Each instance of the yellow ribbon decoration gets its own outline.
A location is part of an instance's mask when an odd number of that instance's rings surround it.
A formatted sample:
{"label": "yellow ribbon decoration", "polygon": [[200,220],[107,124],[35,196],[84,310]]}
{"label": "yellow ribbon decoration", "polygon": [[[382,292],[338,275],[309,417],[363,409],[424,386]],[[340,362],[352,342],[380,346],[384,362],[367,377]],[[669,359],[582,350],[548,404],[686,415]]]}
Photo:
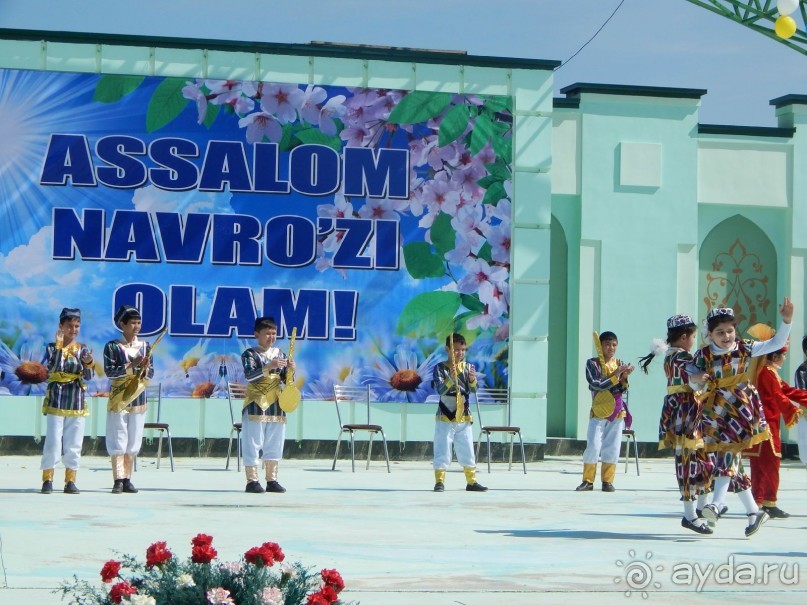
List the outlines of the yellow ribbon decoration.
{"label": "yellow ribbon decoration", "polygon": [[[61,371],[56,371],[49,374],[47,382],[49,383],[72,383],[70,382],[78,381],[82,390],[86,390],[86,385],[81,374]],[[43,403],[42,410],[43,414],[47,414],[47,410],[49,407],[49,392],[46,391]]]}
{"label": "yellow ribbon decoration", "polygon": [[280,378],[279,374],[272,374],[258,380],[250,382],[247,385],[243,407],[245,408],[252,403],[256,403],[264,412],[272,404],[278,401],[280,389]]}

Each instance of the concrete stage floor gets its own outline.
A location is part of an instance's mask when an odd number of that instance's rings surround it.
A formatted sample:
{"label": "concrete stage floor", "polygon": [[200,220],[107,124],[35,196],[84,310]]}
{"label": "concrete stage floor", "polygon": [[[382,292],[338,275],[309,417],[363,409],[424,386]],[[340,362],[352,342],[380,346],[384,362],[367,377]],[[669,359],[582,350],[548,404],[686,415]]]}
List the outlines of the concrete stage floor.
{"label": "concrete stage floor", "polygon": [[[225,470],[222,458],[178,458],[173,474],[166,459],[158,470],[152,458],[142,458],[134,480],[141,493],[111,495],[111,469],[107,458],[85,457],[77,478],[81,495],[40,495],[39,457],[0,456],[0,604],[57,605],[62,597],[52,591],[74,574],[100,586],[99,570],[104,562],[122,552],[143,559],[147,545],[163,539],[177,556],[188,557],[190,538],[200,532],[212,535],[221,560],[236,560],[249,548],[269,540],[279,543],[289,559],[316,568],[337,568],[346,580],[344,599],[375,605],[462,605],[578,603],[588,598],[599,603],[801,603],[807,602],[807,471],[796,461],[783,462],[779,505],[793,515],[789,520],[771,520],[750,540],[744,536],[745,519],[737,496],[728,494],[729,514],[721,520],[713,536],[701,536],[680,527],[681,512],[671,459],[642,459],[640,477],[620,464],[614,493],[572,491],[580,481],[581,458],[551,458],[528,465],[528,474],[497,463],[489,476],[480,464],[479,481],[491,488],[487,493],[465,493],[463,476],[456,468],[448,472],[445,493],[433,493],[433,473],[428,462],[395,462],[389,475],[382,462],[373,461],[368,471],[361,463],[352,474],[349,461],[341,460],[333,473],[330,460],[289,460],[281,463],[279,480],[289,489],[286,494],[244,494],[244,474]],[[57,469],[55,485],[60,491],[63,471]]]}

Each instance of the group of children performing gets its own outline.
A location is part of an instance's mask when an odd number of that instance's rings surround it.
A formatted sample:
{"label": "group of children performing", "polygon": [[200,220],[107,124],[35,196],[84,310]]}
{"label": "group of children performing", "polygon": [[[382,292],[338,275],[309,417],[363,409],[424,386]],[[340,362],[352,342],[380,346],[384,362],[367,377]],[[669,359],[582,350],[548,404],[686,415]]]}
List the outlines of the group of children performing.
{"label": "group of children performing", "polygon": [[[777,506],[781,452],[780,419],[790,428],[799,420],[803,410],[791,402],[807,405],[807,361],[797,371],[797,388],[791,387],[777,374],[785,359],[794,306],[786,297],[779,309],[782,322],[776,331],[759,324],[750,331],[757,340],[738,339],[735,315],[731,308],[718,307],[709,311],[706,320],[707,344],[691,355],[691,351],[696,342],[698,329],[692,318],[684,314],[668,318],[666,343],[641,359],[640,364],[645,372],[655,356],[663,354],[667,386],[659,427],[660,446],[674,449],[676,476],[684,508],[681,526],[701,534],[712,534],[718,520],[728,509],[725,502],[729,489],[737,495],[747,514],[746,537],[755,534],[768,519],[790,517]],[[630,415],[623,397],[628,387],[627,377],[635,368],[616,359],[617,338],[612,332],[599,335],[598,357],[587,361],[586,374],[592,396],[592,405],[584,463],[583,481],[576,489],[580,491],[592,491],[598,458],[602,460],[602,490],[614,492],[613,481],[624,425],[630,426]],[[744,471],[741,459],[743,453],[751,459],[751,479]],[[802,345],[807,355],[806,336]]]}
{"label": "group of children performing", "polygon": [[[710,310],[705,321],[708,344],[691,355],[697,336],[697,326],[689,315],[676,315],[668,319],[666,344],[640,360],[644,372],[655,356],[663,353],[667,386],[659,428],[660,444],[674,449],[676,476],[684,506],[682,527],[707,535],[727,509],[725,502],[729,489],[737,494],[747,514],[746,537],[755,534],[766,520],[790,516],[776,505],[781,454],[780,418],[791,427],[802,413],[791,401],[807,405],[807,361],[797,370],[797,388],[789,387],[778,374],[786,353],[794,305],[786,298],[780,307],[782,322],[778,330],[761,335],[759,340],[738,340],[733,309],[720,307]],[[242,454],[245,468],[247,493],[286,492],[277,479],[285,441],[286,412],[279,399],[288,371],[295,372],[295,362],[276,346],[277,325],[271,317],[258,317],[253,330],[257,344],[241,354],[247,385],[242,414]],[[50,374],[42,411],[47,417],[47,433],[42,459],[42,493],[53,492],[54,468],[60,457],[66,469],[64,493],[79,494],[76,479],[88,410],[84,394],[94,366],[92,351],[77,341],[81,323],[80,309],[65,308],[61,312],[56,340],[47,346],[45,364]],[[153,375],[150,344],[138,339],[142,319],[137,309],[126,304],[118,309],[113,319],[123,335],[104,346],[104,369],[111,382],[106,428],[106,444],[113,472],[113,494],[138,492],[130,479],[142,441],[146,407],[145,385]],[[616,358],[618,339],[613,332],[595,335],[598,356],[586,362],[586,376],[592,396],[583,477],[577,491],[593,491],[597,462],[601,461],[602,491],[612,492],[623,428],[632,422],[627,403],[628,377],[635,367]],[[475,368],[465,360],[466,340],[456,332],[445,339],[446,360],[434,366],[433,385],[440,397],[436,416],[433,465],[436,492],[445,491],[446,470],[452,459],[452,447],[465,475],[467,491],[488,491],[476,481],[470,396],[478,388]],[[745,473],[740,459],[743,453],[750,457],[753,482]],[[258,468],[262,461],[265,472],[265,488],[259,479]]]}
{"label": "group of children performing", "polygon": [[[287,371],[295,372],[296,363],[275,345],[278,327],[272,317],[258,317],[254,325],[255,346],[246,350],[241,357],[247,384],[242,413],[242,455],[245,469],[247,493],[286,492],[278,480],[278,467],[285,441],[286,412],[280,399]],[[64,494],[79,494],[76,478],[84,435],[85,418],[89,413],[85,396],[86,382],[93,377],[94,360],[90,349],[77,341],[81,323],[80,309],[64,308],[61,313],[55,342],[47,346],[44,363],[50,375],[42,409],[47,418],[47,430],[42,459],[42,494],[53,493],[54,469],[60,457],[65,467]],[[142,442],[146,408],[145,388],[154,371],[151,357],[152,345],[137,338],[141,327],[141,315],[135,307],[124,305],[117,310],[113,319],[123,335],[104,346],[104,369],[111,382],[106,425],[106,447],[111,459],[113,478],[112,493],[137,493],[131,477]],[[469,395],[477,388],[475,368],[465,361],[466,342],[461,334],[453,334],[446,339],[447,360],[434,368],[433,380],[435,388],[440,395],[434,441],[435,491],[444,491],[446,470],[451,461],[452,445],[466,477],[466,491],[487,491],[476,480]],[[258,470],[260,462],[264,466],[266,486],[261,485]]]}

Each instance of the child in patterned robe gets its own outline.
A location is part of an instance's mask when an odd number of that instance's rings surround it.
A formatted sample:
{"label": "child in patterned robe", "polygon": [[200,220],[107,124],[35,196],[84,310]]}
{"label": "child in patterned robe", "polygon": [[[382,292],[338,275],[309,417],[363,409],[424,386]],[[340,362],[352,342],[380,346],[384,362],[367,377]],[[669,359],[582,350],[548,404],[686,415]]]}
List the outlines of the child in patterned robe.
{"label": "child in patterned robe", "polygon": [[[667,380],[667,393],[664,399],[659,426],[659,448],[674,448],[675,470],[679,489],[684,506],[684,515],[681,521],[683,527],[702,534],[713,534],[712,530],[696,511],[702,509],[711,490],[713,463],[705,452],[701,426],[701,409],[690,385],[687,367],[692,361],[691,350],[695,342],[697,328],[692,318],[686,315],[676,315],[667,319],[667,349],[661,347],[640,360],[642,369],[647,374],[647,368],[656,354],[664,353],[664,369]],[[696,508],[696,497],[699,504]]]}
{"label": "child in patterned robe", "polygon": [[83,443],[85,419],[89,412],[85,400],[86,382],[94,375],[92,353],[86,346],[75,341],[81,326],[81,314],[79,309],[65,307],[61,312],[55,343],[48,344],[43,363],[48,371],[48,385],[42,409],[47,419],[47,430],[41,464],[43,486],[40,493],[52,494],[54,468],[60,457],[65,467],[65,479],[64,494],[80,494],[75,482]]}
{"label": "child in patterned robe", "polygon": [[707,314],[707,333],[711,343],[696,352],[690,374],[706,373],[706,382],[693,381],[693,386],[699,389],[706,387],[701,397],[703,437],[706,450],[714,453],[716,461],[713,502],[704,507],[703,515],[710,524],[716,524],[733,477],[741,491],[736,492],[747,513],[746,537],[755,534],[768,519],[768,514],[757,506],[750,488],[752,484],[740,465],[740,452],[771,437],[759,396],[749,372],[753,358],[778,350],[786,344],[793,315],[793,304],[786,297],[779,309],[783,322],[773,339],[763,341],[737,340],[734,312],[731,308],[715,307]]}

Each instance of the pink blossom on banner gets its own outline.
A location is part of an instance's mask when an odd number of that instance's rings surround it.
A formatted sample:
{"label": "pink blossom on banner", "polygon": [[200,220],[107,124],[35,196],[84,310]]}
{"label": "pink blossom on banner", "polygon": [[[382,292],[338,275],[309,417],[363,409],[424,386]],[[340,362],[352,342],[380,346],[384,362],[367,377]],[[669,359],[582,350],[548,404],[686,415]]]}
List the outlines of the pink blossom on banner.
{"label": "pink blossom on banner", "polygon": [[372,139],[372,132],[363,125],[351,125],[351,126],[344,128],[340,134],[340,138],[345,141],[347,147],[357,147],[364,146]]}
{"label": "pink blossom on banner", "polygon": [[196,103],[198,116],[197,120],[199,124],[203,123],[206,117],[207,107],[207,97],[201,89],[201,80],[196,82],[188,82],[185,87],[182,88],[183,97]]}
{"label": "pink blossom on banner", "polygon": [[481,205],[465,205],[457,209],[456,214],[451,220],[451,224],[455,231],[463,237],[469,244],[473,252],[477,252],[485,242],[480,227],[483,220],[483,210]]}
{"label": "pink blossom on banner", "polygon": [[257,93],[257,86],[255,82],[247,81],[225,80],[206,80],[205,85],[211,92],[211,97],[210,102],[215,105],[230,105],[236,112],[241,115],[251,112],[254,108],[255,104],[254,99]]}
{"label": "pink blossom on banner", "polygon": [[353,206],[345,197],[341,191],[334,194],[334,204],[323,204],[317,206],[317,216],[321,217],[340,218],[353,218]]}
{"label": "pink blossom on banner", "polygon": [[363,206],[357,211],[360,217],[368,219],[385,219],[396,220],[399,218],[393,207],[393,202],[388,198],[368,198]]}
{"label": "pink blossom on banner", "polygon": [[345,97],[342,95],[337,95],[327,101],[320,111],[319,118],[319,122],[320,130],[325,134],[332,136],[336,134],[337,130],[335,119],[341,119],[345,114],[347,109],[344,105]]}
{"label": "pink blossom on banner", "polygon": [[489,141],[476,155],[476,160],[483,164],[491,164],[495,162],[497,158],[496,154],[491,145]]}
{"label": "pink blossom on banner", "polygon": [[314,86],[309,84],[303,92],[299,111],[299,115],[301,119],[313,125],[319,125],[320,105],[327,97],[327,93],[324,88]]}
{"label": "pink blossom on banner", "polygon": [[510,264],[510,249],[511,245],[510,224],[509,222],[503,222],[494,227],[486,226],[483,231],[487,240],[491,247],[491,257],[493,261]]}
{"label": "pink blossom on banner", "polygon": [[278,143],[282,138],[282,128],[279,122],[271,114],[264,112],[255,112],[240,119],[238,123],[239,127],[246,128],[246,140],[250,143],[255,143],[262,142],[265,136],[271,142]]}
{"label": "pink blossom on banner", "polygon": [[462,234],[457,233],[455,239],[455,245],[453,249],[447,252],[444,256],[449,263],[456,264],[461,264],[470,256],[472,251],[470,243],[464,238]]}
{"label": "pink blossom on banner", "polygon": [[261,109],[265,112],[275,116],[281,124],[292,122],[297,118],[297,111],[301,108],[304,93],[296,85],[286,84],[274,84],[262,83]]}
{"label": "pink blossom on banner", "polygon": [[[486,205],[486,222],[490,223],[493,218],[500,220],[500,221],[509,223],[511,220],[511,203],[509,199],[503,198],[495,205]],[[504,181],[505,190],[507,190],[507,185],[511,181]]]}
{"label": "pink blossom on banner", "polygon": [[508,277],[508,273],[505,268],[496,266],[492,267],[483,259],[475,258],[468,258],[463,266],[466,271],[466,275],[459,280],[457,287],[459,292],[465,294],[470,294],[479,292],[483,284],[499,285],[504,284]]}

